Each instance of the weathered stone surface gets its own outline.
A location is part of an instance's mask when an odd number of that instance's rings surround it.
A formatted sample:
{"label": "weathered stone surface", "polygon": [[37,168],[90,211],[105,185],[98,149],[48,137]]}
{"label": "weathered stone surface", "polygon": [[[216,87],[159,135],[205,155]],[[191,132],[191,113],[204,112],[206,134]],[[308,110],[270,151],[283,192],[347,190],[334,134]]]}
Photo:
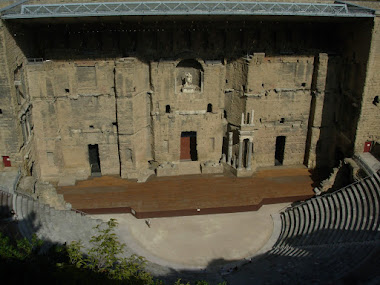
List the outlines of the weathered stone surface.
{"label": "weathered stone surface", "polygon": [[36,181],[35,177],[31,176],[25,176],[20,179],[17,189],[18,192],[27,194],[31,196],[32,195],[35,193],[35,185]]}
{"label": "weathered stone surface", "polygon": [[47,204],[54,208],[58,210],[63,210],[72,208],[70,204],[65,202],[63,198],[63,195],[59,194],[57,194],[55,187],[51,184],[47,182],[37,182],[35,185],[35,192],[34,196],[40,203]]}
{"label": "weathered stone surface", "polygon": [[[157,175],[173,175],[220,171],[221,167],[207,167],[208,163],[218,165],[223,155],[229,165],[247,175],[257,167],[305,164],[309,167],[333,167],[341,157],[348,157],[362,148],[363,142],[377,140],[378,118],[375,96],[378,89],[377,57],[379,20],[375,19],[300,19],[296,21],[279,17],[224,20],[220,17],[206,22],[201,18],[175,20],[169,17],[155,23],[149,21],[128,21],[90,22],[66,21],[48,24],[32,20],[24,20],[30,25],[0,22],[0,156],[9,156],[13,168],[20,167],[24,175],[31,175],[38,179],[67,185],[94,175],[119,175],[124,178],[145,181],[153,169],[149,161],[155,161]],[[39,39],[35,39],[35,30],[39,30]],[[0,170],[5,170],[4,164],[0,163]],[[174,167],[160,167],[166,163]]]}

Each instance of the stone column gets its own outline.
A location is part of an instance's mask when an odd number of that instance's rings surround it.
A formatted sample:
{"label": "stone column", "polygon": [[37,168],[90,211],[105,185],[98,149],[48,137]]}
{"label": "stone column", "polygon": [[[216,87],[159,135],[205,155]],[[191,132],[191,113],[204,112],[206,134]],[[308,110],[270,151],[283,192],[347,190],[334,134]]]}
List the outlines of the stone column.
{"label": "stone column", "polygon": [[251,170],[251,161],[252,151],[253,139],[251,138],[249,138],[247,159],[247,170]]}
{"label": "stone column", "polygon": [[227,163],[230,165],[231,165],[232,154],[233,138],[233,132],[229,132],[229,136],[228,151]]}
{"label": "stone column", "polygon": [[242,168],[242,164],[243,150],[243,139],[240,138],[239,143],[239,147],[238,162],[238,169],[241,169]]}

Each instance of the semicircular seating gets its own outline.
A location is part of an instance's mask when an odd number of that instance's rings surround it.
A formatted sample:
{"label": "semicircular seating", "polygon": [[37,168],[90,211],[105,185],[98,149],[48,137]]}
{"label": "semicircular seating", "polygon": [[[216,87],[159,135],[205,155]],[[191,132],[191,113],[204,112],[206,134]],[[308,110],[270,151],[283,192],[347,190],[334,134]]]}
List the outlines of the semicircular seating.
{"label": "semicircular seating", "polygon": [[373,255],[379,254],[380,246],[380,181],[379,172],[372,175],[332,193],[328,193],[310,199],[287,209],[280,214],[281,222],[281,232],[276,242],[270,251],[260,256],[253,258],[250,263],[243,266],[236,272],[227,277],[231,284],[235,284],[234,280],[248,280],[240,284],[251,284],[249,280],[257,284],[329,284],[342,279],[366,262],[373,260]]}
{"label": "semicircular seating", "polygon": [[77,241],[81,240],[86,247],[91,237],[96,233],[93,228],[104,221],[91,218],[75,211],[69,210],[57,210],[45,204],[40,203],[27,196],[18,193],[12,194],[0,190],[0,219],[12,219],[16,221],[19,233],[27,239],[31,239],[34,233],[39,238],[47,242],[47,244],[64,243],[68,243],[75,240]]}

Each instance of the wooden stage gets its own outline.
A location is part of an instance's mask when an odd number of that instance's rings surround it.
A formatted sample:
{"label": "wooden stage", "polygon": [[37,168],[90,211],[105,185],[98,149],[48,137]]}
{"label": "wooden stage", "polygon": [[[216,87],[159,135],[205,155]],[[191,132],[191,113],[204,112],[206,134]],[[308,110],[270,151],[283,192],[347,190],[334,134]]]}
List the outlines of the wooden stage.
{"label": "wooden stage", "polygon": [[77,182],[75,186],[58,187],[58,193],[63,194],[66,201],[72,204],[73,208],[89,214],[120,213],[132,213],[138,218],[145,218],[192,215],[235,212],[258,210],[263,205],[304,200],[313,196],[314,181],[312,180],[310,170],[303,168],[291,168],[275,167],[275,168],[257,171],[251,178],[237,178],[230,174],[220,175],[194,175],[171,177],[154,177],[144,183],[139,183],[111,176],[105,176]]}

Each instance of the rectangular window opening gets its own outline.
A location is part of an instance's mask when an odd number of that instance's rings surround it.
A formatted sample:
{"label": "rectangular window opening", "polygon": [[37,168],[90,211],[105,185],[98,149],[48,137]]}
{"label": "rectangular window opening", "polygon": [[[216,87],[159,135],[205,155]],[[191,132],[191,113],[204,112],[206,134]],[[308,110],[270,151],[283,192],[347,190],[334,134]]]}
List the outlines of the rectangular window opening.
{"label": "rectangular window opening", "polygon": [[275,166],[278,166],[283,165],[284,158],[285,144],[286,137],[284,136],[278,136],[277,138],[276,136],[276,141],[275,158]]}

